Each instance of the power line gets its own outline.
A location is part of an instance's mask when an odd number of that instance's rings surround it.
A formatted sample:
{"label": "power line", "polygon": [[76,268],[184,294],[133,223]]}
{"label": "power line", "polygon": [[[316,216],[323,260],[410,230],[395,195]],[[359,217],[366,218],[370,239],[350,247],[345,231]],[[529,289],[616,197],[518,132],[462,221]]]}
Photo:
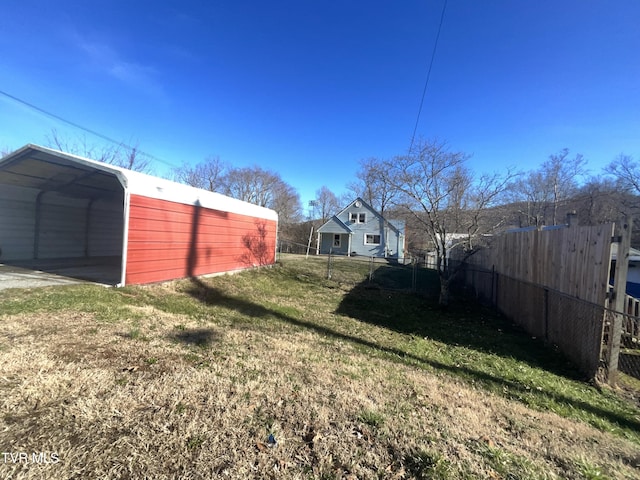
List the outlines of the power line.
{"label": "power line", "polygon": [[422,95],[416,120],[410,144],[409,151],[412,149],[422,110],[427,89],[433,65],[444,18],[445,13],[447,4],[447,0],[444,0],[442,11],[435,41],[431,56],[427,74]]}
{"label": "power line", "polygon": [[72,121],[66,119],[43,109],[33,104],[12,95],[4,91],[0,90],[0,94],[29,108],[56,120],[60,121],[73,127],[88,133],[120,147],[123,147],[129,150],[141,155],[170,167],[176,167],[177,165],[173,164],[158,157],[126,144],[109,137],[94,130],[90,129]]}

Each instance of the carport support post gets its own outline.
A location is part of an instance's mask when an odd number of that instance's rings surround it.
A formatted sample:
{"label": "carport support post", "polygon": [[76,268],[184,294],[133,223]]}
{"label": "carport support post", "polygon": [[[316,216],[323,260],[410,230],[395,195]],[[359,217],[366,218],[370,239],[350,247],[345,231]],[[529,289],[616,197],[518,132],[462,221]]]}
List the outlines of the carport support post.
{"label": "carport support post", "polygon": [[626,299],[626,287],[628,268],[631,233],[633,217],[626,217],[621,221],[617,230],[619,238],[613,292],[613,311],[610,333],[610,337],[607,362],[608,370],[608,383],[615,386],[617,380],[619,356],[621,347],[622,325],[624,319]]}

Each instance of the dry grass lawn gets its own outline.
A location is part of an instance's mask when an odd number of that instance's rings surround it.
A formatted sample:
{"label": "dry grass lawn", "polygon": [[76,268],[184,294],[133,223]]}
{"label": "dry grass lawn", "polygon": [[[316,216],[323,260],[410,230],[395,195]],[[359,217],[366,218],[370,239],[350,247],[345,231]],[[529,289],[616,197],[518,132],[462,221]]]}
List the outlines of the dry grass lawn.
{"label": "dry grass lawn", "polygon": [[[637,442],[549,412],[535,410],[435,369],[428,370],[382,355],[342,338],[281,321],[284,314],[308,323],[323,318],[349,323],[372,339],[386,335],[383,328],[362,323],[335,313],[335,304],[348,290],[327,286],[307,287],[309,298],[280,292],[281,301],[258,297],[231,302],[246,284],[277,283],[279,273],[246,272],[235,277],[217,277],[192,288],[188,281],[102,292],[99,287],[70,287],[83,292],[113,302],[124,302],[115,315],[84,305],[52,310],[47,307],[28,312],[1,315],[0,436],[0,477],[17,479],[126,478],[242,479],[259,478],[428,479],[640,478],[640,447]],[[225,292],[220,303],[207,296],[207,284]],[[35,463],[32,453],[46,452],[51,463]],[[168,297],[182,303],[180,308],[167,308]]]}

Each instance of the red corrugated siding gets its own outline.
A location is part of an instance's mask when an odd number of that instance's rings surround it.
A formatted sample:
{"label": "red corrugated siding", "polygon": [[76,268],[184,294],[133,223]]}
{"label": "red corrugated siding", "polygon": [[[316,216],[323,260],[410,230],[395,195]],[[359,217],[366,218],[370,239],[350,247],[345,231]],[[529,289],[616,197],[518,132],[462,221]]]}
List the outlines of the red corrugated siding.
{"label": "red corrugated siding", "polygon": [[259,264],[271,264],[275,262],[276,222],[252,217],[131,194],[130,203],[126,284],[139,284],[235,270]]}

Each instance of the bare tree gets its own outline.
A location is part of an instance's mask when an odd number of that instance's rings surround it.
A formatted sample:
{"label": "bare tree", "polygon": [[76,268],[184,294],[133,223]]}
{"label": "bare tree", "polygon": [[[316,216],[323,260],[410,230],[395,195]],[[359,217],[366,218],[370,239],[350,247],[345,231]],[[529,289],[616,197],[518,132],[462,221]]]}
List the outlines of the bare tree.
{"label": "bare tree", "polygon": [[141,153],[137,144],[132,147],[122,143],[118,145],[106,146],[100,146],[93,144],[89,144],[85,136],[70,140],[63,137],[53,128],[51,132],[47,137],[47,143],[49,147],[68,153],[84,157],[101,162],[141,172],[150,172],[152,168],[150,160]]}
{"label": "bare tree", "polygon": [[321,223],[325,223],[328,219],[340,210],[340,202],[337,196],[326,186],[323,186],[316,191],[316,197],[313,203],[313,214],[316,219],[320,219]]}
{"label": "bare tree", "polygon": [[357,196],[361,197],[382,215],[384,214],[391,204],[396,192],[387,181],[384,172],[386,166],[386,162],[374,157],[360,160],[360,167],[356,174],[358,180],[350,184],[349,188]]}
{"label": "bare tree", "polygon": [[508,190],[508,195],[513,207],[520,218],[520,226],[534,226],[538,227],[544,224],[550,196],[546,183],[540,171],[536,170],[525,173],[515,180]]}
{"label": "bare tree", "polygon": [[0,158],[2,158],[12,152],[12,151],[14,151],[7,146],[2,146],[4,147],[0,147]]}
{"label": "bare tree", "polygon": [[634,160],[632,156],[624,154],[620,154],[611,162],[606,166],[606,171],[614,177],[621,188],[636,195],[640,194],[640,165]]}
{"label": "bare tree", "polygon": [[193,166],[186,163],[179,167],[173,169],[172,176],[174,180],[194,187],[211,191],[222,192],[224,189],[225,174],[229,168],[218,156],[209,156],[203,161]]}
{"label": "bare tree", "polygon": [[618,221],[624,214],[628,212],[627,208],[631,206],[633,196],[621,189],[615,180],[607,177],[591,177],[585,181],[574,198],[570,205],[572,209],[576,211],[581,224],[592,225]]}
{"label": "bare tree", "polygon": [[522,226],[534,226],[539,227],[546,224],[557,225],[560,216],[558,212],[561,205],[577,193],[579,188],[579,178],[586,173],[586,161],[580,153],[569,159],[569,150],[565,148],[558,153],[552,155],[537,169],[528,172],[516,178],[509,188],[509,197],[519,215],[524,218],[524,222],[520,222]]}
{"label": "bare tree", "polygon": [[226,174],[224,178],[224,193],[235,198],[264,207],[268,207],[274,204],[277,187],[284,183],[278,174],[269,170],[265,170],[257,166],[252,167],[232,168]]}
{"label": "bare tree", "polygon": [[[437,268],[440,279],[440,305],[446,306],[449,301],[449,286],[459,269],[462,261],[475,253],[483,241],[483,235],[492,232],[500,226],[501,222],[493,222],[487,214],[489,208],[496,205],[512,178],[511,172],[504,177],[496,174],[475,178],[465,164],[468,156],[461,152],[451,152],[444,142],[419,140],[408,155],[387,162],[385,171],[386,179],[397,192],[396,205],[406,211],[422,229],[435,249]],[[455,262],[450,262],[450,252],[457,248],[461,257]]]}
{"label": "bare tree", "polygon": [[244,201],[275,210],[278,214],[281,228],[300,220],[302,209],[300,199],[297,191],[283,180],[278,173],[263,169],[257,166],[237,168],[232,167],[220,160],[219,156],[212,156],[193,166],[185,164],[173,170],[172,174],[174,180],[195,187],[224,194]]}
{"label": "bare tree", "polygon": [[281,232],[286,234],[291,225],[298,223],[302,220],[302,206],[299,194],[292,186],[281,180],[274,187],[274,193],[271,208],[278,212],[279,220],[281,227]]}
{"label": "bare tree", "polygon": [[557,225],[558,217],[558,208],[561,202],[569,198],[577,192],[579,177],[586,173],[586,161],[581,154],[576,154],[575,158],[569,158],[569,150],[565,148],[556,154],[550,155],[549,159],[542,165],[541,172],[550,191],[550,197],[552,208],[552,225]]}

